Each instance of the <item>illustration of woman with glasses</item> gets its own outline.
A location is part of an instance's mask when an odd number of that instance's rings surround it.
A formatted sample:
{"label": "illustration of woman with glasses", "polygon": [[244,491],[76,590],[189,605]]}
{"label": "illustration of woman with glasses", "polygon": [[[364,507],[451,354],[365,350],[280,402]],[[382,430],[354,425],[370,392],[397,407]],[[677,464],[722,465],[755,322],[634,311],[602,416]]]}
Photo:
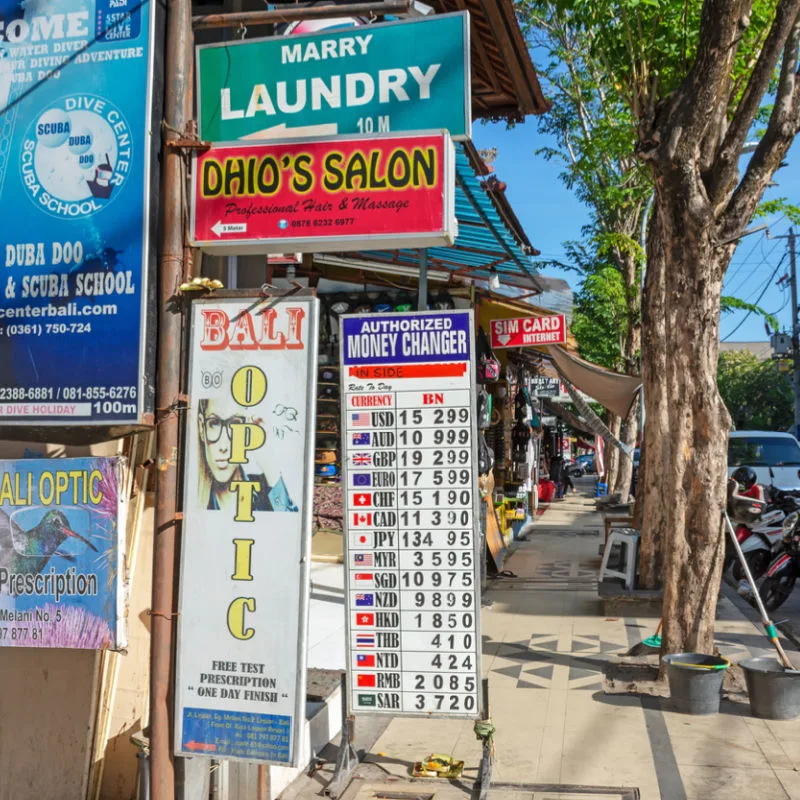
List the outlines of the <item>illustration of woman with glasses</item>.
{"label": "illustration of woman with glasses", "polygon": [[227,510],[236,515],[237,509],[237,492],[230,486],[233,481],[247,481],[259,483],[252,495],[252,510],[257,511],[276,511],[297,512],[298,508],[291,499],[282,476],[278,473],[276,482],[271,486],[264,472],[248,473],[245,469],[246,465],[230,463],[231,449],[231,425],[251,422],[241,407],[232,399],[215,399],[199,400],[198,423],[200,454],[200,476],[199,497],[206,510]]}

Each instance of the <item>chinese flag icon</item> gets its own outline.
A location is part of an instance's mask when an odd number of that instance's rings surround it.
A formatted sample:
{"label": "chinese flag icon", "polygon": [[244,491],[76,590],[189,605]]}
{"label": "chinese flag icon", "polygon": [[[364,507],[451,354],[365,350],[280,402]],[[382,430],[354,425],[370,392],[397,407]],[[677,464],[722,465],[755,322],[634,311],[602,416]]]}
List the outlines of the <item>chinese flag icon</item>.
{"label": "chinese flag icon", "polygon": [[376,676],[373,674],[357,674],[357,688],[374,688],[376,685]]}

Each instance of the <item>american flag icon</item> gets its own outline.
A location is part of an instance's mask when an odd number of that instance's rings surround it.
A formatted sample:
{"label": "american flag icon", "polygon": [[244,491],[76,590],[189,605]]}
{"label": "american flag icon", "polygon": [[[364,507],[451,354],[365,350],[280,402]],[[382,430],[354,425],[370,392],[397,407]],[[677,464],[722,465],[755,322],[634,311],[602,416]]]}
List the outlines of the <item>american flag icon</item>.
{"label": "american flag icon", "polygon": [[371,465],[371,454],[367,453],[357,453],[352,456],[353,465],[358,466],[367,466]]}
{"label": "american flag icon", "polygon": [[353,427],[369,427],[370,423],[370,413],[353,413],[351,417]]}
{"label": "american flag icon", "polygon": [[352,442],[353,446],[370,446],[370,435],[369,431],[364,433],[356,433],[352,435]]}

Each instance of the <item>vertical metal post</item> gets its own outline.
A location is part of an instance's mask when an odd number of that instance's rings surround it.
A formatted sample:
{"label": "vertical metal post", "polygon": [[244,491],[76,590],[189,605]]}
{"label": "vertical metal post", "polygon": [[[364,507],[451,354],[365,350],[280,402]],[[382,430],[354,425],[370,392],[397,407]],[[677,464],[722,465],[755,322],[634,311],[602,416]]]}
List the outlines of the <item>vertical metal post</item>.
{"label": "vertical metal post", "polygon": [[794,428],[793,432],[797,437],[800,424],[800,352],[800,339],[798,327],[797,281],[796,264],[795,235],[792,227],[789,228],[788,242],[790,261],[790,275],[792,318],[792,351],[793,373],[794,415]]}
{"label": "vertical metal post", "polygon": [[419,274],[417,311],[425,311],[427,307],[427,248],[422,248],[419,253]]}
{"label": "vertical metal post", "polygon": [[259,764],[257,770],[257,800],[270,800],[271,790],[269,766],[265,764]]}
{"label": "vertical metal post", "polygon": [[353,743],[355,734],[355,717],[348,715],[347,676],[346,672],[342,674],[341,683],[342,713],[342,726],[339,749],[334,774],[328,786],[324,791],[324,795],[335,800],[342,795],[349,784],[359,763],[358,756]]}
{"label": "vertical metal post", "polygon": [[169,144],[183,133],[193,110],[191,0],[169,0],[167,12],[167,36],[165,70],[164,142],[161,209],[161,238],[158,298],[158,341],[156,403],[158,413],[155,530],[151,619],[150,749],[151,800],[175,800],[175,780],[172,742],[173,718],[173,652],[176,536],[178,503],[179,437],[179,417],[175,410],[181,389],[182,314],[174,309],[172,300],[184,276],[184,154]]}
{"label": "vertical metal post", "polygon": [[[489,789],[491,785],[494,756],[493,738],[484,738],[483,743],[482,757],[479,772],[478,784],[479,794],[479,800],[487,800]],[[491,720],[489,697],[489,681],[485,677],[482,682],[483,711],[482,716],[482,720],[486,722]]]}

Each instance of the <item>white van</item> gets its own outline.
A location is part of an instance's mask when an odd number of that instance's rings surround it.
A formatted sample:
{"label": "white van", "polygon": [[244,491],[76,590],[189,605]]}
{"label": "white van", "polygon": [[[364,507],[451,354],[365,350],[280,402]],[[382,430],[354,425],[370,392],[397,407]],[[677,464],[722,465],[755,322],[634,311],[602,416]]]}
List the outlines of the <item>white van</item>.
{"label": "white van", "polygon": [[758,477],[758,483],[768,486],[772,483],[776,488],[787,490],[800,490],[800,443],[791,433],[764,431],[732,431],[730,435],[728,450],[728,471],[729,477],[738,466],[748,466],[754,469]]}

